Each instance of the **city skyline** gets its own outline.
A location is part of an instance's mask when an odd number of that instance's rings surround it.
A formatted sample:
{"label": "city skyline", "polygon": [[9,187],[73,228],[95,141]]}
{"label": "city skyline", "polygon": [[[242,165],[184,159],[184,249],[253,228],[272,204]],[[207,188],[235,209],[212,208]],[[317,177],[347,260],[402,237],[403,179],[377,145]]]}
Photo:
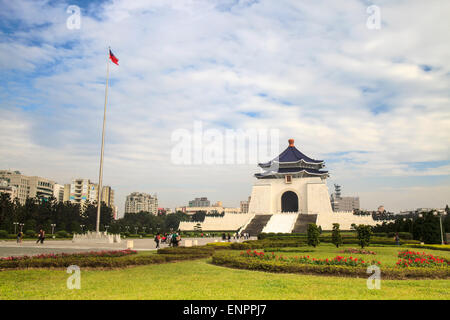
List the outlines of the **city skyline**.
{"label": "city skyline", "polygon": [[[421,207],[443,208],[450,200],[450,114],[448,89],[450,85],[450,43],[443,41],[450,26],[448,19],[438,19],[450,3],[440,3],[434,6],[417,1],[403,2],[378,1],[381,11],[381,28],[373,31],[367,27],[367,3],[360,1],[317,2],[308,4],[289,1],[278,3],[251,1],[224,1],[219,4],[203,1],[184,3],[173,1],[94,2],[74,1],[81,9],[80,29],[67,28],[67,3],[55,2],[0,0],[0,69],[3,81],[0,87],[0,169],[18,170],[27,175],[44,177],[63,184],[80,177],[98,181],[105,76],[108,45],[120,60],[120,66],[111,69],[106,131],[103,184],[113,187],[119,212],[123,216],[126,195],[135,192],[157,193],[161,207],[178,207],[197,197],[221,200],[226,207],[236,207],[250,195],[258,163],[181,165],[170,162],[174,144],[171,134],[179,128],[192,131],[196,121],[202,121],[204,128],[224,132],[228,129],[279,129],[279,150],[286,148],[288,138],[294,138],[299,149],[316,159],[324,159],[330,174],[327,184],[330,195],[335,183],[342,185],[346,196],[359,196],[361,209],[375,210],[380,205],[393,212]],[[274,151],[265,161],[279,154]]]}

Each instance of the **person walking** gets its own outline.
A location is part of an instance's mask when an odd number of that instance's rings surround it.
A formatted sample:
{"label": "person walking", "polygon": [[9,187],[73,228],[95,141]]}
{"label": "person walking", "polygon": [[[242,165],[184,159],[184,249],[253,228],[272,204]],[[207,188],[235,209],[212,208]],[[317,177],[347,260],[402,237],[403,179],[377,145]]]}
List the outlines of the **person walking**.
{"label": "person walking", "polygon": [[20,232],[17,234],[17,243],[21,243],[22,241],[23,234],[22,231],[18,231]]}
{"label": "person walking", "polygon": [[41,240],[42,233],[42,229],[41,229],[38,234],[38,238],[36,242],[38,244]]}
{"label": "person walking", "polygon": [[394,239],[396,243],[397,246],[401,245],[400,244],[400,240],[398,232],[395,234],[395,235]]}
{"label": "person walking", "polygon": [[160,243],[161,237],[159,233],[156,234],[158,235],[156,235],[154,240],[156,244],[156,249],[159,249],[160,247]]}
{"label": "person walking", "polygon": [[231,242],[231,237],[230,233],[227,233],[227,241],[230,242]]}

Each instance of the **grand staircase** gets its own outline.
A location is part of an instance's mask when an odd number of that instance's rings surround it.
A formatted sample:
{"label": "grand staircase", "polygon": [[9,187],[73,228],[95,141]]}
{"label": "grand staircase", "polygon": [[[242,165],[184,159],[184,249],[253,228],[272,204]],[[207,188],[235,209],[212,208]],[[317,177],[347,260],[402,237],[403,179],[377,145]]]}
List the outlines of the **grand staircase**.
{"label": "grand staircase", "polygon": [[250,236],[257,236],[263,229],[272,216],[273,215],[255,215],[255,216],[247,226],[244,231],[241,232],[245,233],[249,233]]}
{"label": "grand staircase", "polygon": [[317,214],[299,214],[295,223],[292,233],[305,233],[307,232],[307,228],[309,223],[316,223],[317,219]]}

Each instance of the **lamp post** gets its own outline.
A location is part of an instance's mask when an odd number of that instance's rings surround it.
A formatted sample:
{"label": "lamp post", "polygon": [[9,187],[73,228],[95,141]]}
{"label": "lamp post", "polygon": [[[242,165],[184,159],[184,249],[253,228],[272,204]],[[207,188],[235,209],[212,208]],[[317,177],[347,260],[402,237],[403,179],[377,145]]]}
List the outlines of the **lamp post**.
{"label": "lamp post", "polygon": [[[440,226],[441,240],[441,244],[444,245],[443,235],[442,220],[442,216],[443,215],[439,214]],[[436,211],[434,211],[433,214],[434,216],[438,216],[438,212]]]}
{"label": "lamp post", "polygon": [[18,224],[20,223],[18,222],[13,222],[15,230],[14,233],[15,235],[17,233],[17,229],[16,229]]}
{"label": "lamp post", "polygon": [[145,231],[146,227],[144,225],[142,228],[144,233],[145,233]]}
{"label": "lamp post", "polygon": [[106,225],[104,226],[106,230],[106,234],[107,233],[109,226],[110,225]]}
{"label": "lamp post", "polygon": [[22,232],[24,224],[25,223],[21,223],[19,224],[20,226],[20,232]]}
{"label": "lamp post", "polygon": [[82,233],[84,233],[84,229],[82,229],[86,226],[82,224],[80,226],[82,230]]}
{"label": "lamp post", "polygon": [[56,224],[51,224],[52,230],[52,237],[54,233],[54,229],[56,226]]}
{"label": "lamp post", "polygon": [[136,226],[134,227],[135,231],[135,234],[137,234],[138,227]]}

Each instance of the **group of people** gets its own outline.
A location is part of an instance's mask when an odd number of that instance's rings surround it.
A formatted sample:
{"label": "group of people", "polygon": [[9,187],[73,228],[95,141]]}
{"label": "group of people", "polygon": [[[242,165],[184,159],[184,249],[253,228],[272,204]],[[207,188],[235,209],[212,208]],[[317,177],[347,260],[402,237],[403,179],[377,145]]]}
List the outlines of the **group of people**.
{"label": "group of people", "polygon": [[[250,238],[250,237],[249,233],[240,233],[240,235],[237,231],[233,236],[233,239],[236,240],[243,239],[245,240]],[[230,233],[225,234],[224,232],[222,235],[222,241],[226,241],[230,242],[231,241],[231,237]]]}
{"label": "group of people", "polygon": [[[38,234],[38,238],[36,242],[38,245],[39,241],[42,245],[44,243],[45,237],[45,231],[41,229],[40,230]],[[22,243],[22,240],[24,235],[22,231],[19,231],[17,235],[17,243]]]}
{"label": "group of people", "polygon": [[180,235],[176,232],[172,232],[174,233],[167,233],[163,234],[157,233],[154,239],[154,240],[156,244],[156,248],[160,248],[160,243],[164,243],[170,245],[168,246],[176,247],[178,246],[181,239]]}

